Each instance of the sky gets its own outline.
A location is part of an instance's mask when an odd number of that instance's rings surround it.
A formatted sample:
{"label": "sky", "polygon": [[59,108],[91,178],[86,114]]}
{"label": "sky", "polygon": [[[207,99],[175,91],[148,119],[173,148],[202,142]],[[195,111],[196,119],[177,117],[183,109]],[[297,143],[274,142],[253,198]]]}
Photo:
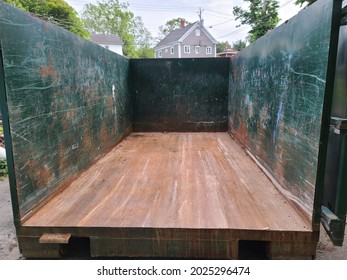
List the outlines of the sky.
{"label": "sky", "polygon": [[[158,1],[152,0],[120,0],[129,4],[128,9],[133,12],[135,16],[140,16],[145,26],[151,33],[153,37],[158,36],[159,26],[163,25],[169,20],[179,17],[184,18],[190,22],[194,22],[199,20],[198,10],[201,8],[204,25],[217,41],[222,42],[227,41],[231,44],[238,40],[245,40],[250,27],[246,26],[237,26],[241,23],[235,20],[232,12],[234,6],[240,6],[246,9],[248,4],[242,0],[162,0]],[[279,10],[280,24],[294,16],[303,8],[294,4],[295,0],[279,0]],[[79,13],[83,12],[83,8],[86,3],[91,3],[95,4],[98,0],[64,0]]]}

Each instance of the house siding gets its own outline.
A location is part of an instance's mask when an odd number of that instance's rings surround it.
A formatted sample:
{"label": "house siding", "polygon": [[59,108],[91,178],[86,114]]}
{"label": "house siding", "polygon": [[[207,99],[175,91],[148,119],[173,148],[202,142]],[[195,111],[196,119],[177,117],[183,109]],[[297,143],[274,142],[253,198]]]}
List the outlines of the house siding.
{"label": "house siding", "polygon": [[[156,49],[155,52],[155,57],[158,58],[178,58],[179,53],[178,52],[178,44],[175,45],[167,46],[160,48]],[[159,57],[159,51],[163,52],[161,57]],[[171,48],[173,48],[173,54],[171,54]]]}
{"label": "house siding", "polygon": [[110,50],[111,51],[121,55],[123,55],[122,46],[123,45],[117,45],[105,44],[97,43],[101,46]]}
{"label": "house siding", "polygon": [[[170,44],[163,45],[155,48],[155,58],[183,58],[206,57],[216,57],[216,46],[213,41],[211,41],[210,37],[204,32],[204,28],[201,28],[198,24],[189,34],[187,37],[182,36],[183,40],[182,42],[175,41]],[[184,53],[184,46],[190,46],[190,53]],[[199,54],[195,54],[195,47],[200,46],[200,50]],[[207,54],[206,50],[207,46],[211,48],[211,53]],[[200,36],[196,36],[196,29],[202,30],[200,32]],[[172,55],[170,51],[171,47],[175,48],[174,49],[174,53]],[[161,50],[161,56],[158,55]]]}
{"label": "house siding", "polygon": [[[207,35],[201,30],[200,34],[202,35],[200,36],[196,36],[195,30],[201,28],[199,27],[198,27],[192,32],[183,40],[181,50],[182,58],[203,57],[215,57],[215,49],[216,47]],[[184,48],[185,44],[190,46],[190,54],[184,53]],[[212,53],[210,54],[206,54],[206,50],[207,46],[212,48]],[[200,53],[198,54],[195,53],[195,49],[196,45],[200,47]]]}

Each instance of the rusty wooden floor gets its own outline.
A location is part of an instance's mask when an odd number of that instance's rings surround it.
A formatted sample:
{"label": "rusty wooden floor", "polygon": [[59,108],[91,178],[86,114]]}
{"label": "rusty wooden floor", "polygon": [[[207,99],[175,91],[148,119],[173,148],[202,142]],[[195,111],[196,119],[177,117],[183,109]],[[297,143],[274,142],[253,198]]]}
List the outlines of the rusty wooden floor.
{"label": "rusty wooden floor", "polygon": [[51,200],[23,224],[24,227],[126,227],[208,229],[232,229],[278,231],[297,231],[304,232],[311,231],[311,225],[275,188],[270,181],[257,166],[231,138],[227,133],[134,133],[129,136],[114,149],[85,172],[67,188]]}

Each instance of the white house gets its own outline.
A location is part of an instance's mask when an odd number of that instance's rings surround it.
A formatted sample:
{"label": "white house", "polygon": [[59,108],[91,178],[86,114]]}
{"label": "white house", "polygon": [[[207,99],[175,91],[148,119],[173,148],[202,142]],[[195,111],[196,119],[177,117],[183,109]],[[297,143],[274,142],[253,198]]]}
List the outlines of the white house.
{"label": "white house", "polygon": [[93,34],[92,32],[91,37],[92,42],[96,43],[110,50],[111,51],[121,55],[123,55],[122,46],[123,48],[123,43],[119,37],[115,35],[103,34]]}

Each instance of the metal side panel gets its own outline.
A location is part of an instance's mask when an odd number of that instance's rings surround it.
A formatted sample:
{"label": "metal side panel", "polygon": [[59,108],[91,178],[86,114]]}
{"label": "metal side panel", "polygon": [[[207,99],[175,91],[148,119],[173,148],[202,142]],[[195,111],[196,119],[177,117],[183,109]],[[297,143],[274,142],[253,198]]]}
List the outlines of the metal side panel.
{"label": "metal side panel", "polygon": [[324,180],[327,140],[329,132],[330,116],[334,78],[339,27],[342,1],[320,0],[301,11],[294,17],[256,41],[232,58],[230,78],[229,101],[229,131],[246,147],[280,184],[282,193],[299,206],[312,220],[312,226],[315,231],[319,231]]}
{"label": "metal side panel", "polygon": [[1,76],[2,100],[6,99],[6,105],[2,106],[5,110],[4,114],[8,119],[8,125],[5,121],[6,148],[12,151],[15,174],[10,172],[11,189],[16,192],[19,212],[22,218],[58,189],[65,186],[82,170],[118,143],[131,129],[131,100],[128,88],[128,76],[129,60],[82,38],[55,25],[41,20],[26,12],[0,1],[0,36],[2,59]]}

